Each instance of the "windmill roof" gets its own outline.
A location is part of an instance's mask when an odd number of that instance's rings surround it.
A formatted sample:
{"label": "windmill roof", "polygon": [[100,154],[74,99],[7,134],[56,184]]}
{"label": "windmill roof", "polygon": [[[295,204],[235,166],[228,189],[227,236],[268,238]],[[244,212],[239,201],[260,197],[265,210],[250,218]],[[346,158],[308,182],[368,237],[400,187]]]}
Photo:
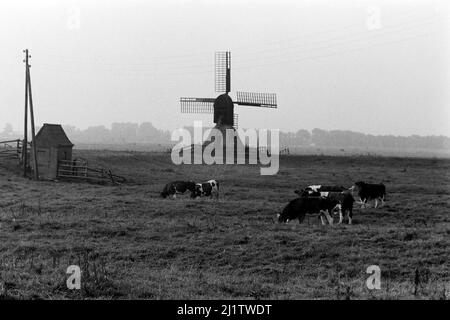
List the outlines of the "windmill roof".
{"label": "windmill roof", "polygon": [[37,146],[42,147],[54,147],[67,146],[71,147],[75,145],[68,139],[68,138],[63,129],[61,125],[57,124],[47,124],[46,122],[36,135],[36,140]]}

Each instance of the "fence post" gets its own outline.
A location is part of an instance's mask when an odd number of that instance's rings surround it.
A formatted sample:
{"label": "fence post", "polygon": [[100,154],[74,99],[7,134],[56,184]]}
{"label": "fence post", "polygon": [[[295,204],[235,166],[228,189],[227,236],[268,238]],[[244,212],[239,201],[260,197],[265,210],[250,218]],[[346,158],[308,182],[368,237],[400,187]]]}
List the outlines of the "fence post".
{"label": "fence post", "polygon": [[109,170],[109,175],[111,180],[113,184],[116,184],[113,176],[111,170]]}

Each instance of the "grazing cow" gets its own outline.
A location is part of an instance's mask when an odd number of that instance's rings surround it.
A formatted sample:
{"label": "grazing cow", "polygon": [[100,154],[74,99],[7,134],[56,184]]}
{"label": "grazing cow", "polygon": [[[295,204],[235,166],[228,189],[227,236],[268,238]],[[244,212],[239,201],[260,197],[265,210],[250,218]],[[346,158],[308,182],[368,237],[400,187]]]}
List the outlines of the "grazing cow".
{"label": "grazing cow", "polygon": [[284,208],[281,214],[278,214],[278,222],[288,222],[293,219],[298,219],[300,224],[304,219],[306,214],[319,214],[323,226],[325,224],[323,217],[324,215],[331,226],[333,223],[333,219],[330,214],[332,212],[336,209],[341,210],[341,206],[339,201],[337,200],[320,197],[300,197],[291,201],[290,201],[288,205]]}
{"label": "grazing cow", "polygon": [[338,224],[342,223],[345,215],[348,214],[348,223],[352,225],[353,209],[353,204],[355,200],[352,195],[352,194],[347,191],[338,192],[332,191],[323,192],[303,190],[294,190],[301,198],[310,197],[308,198],[315,197],[319,197],[331,199],[339,201],[341,205],[341,209],[339,212],[340,215]]}
{"label": "grazing cow", "polygon": [[196,185],[194,181],[175,181],[167,184],[165,186],[162,192],[161,193],[161,197],[165,198],[170,195],[172,195],[175,200],[177,194],[183,194],[187,191],[191,191],[191,198],[195,198],[195,185]]}
{"label": "grazing cow", "polygon": [[201,183],[197,183],[195,186],[195,196],[197,197],[206,196],[210,196],[210,197],[214,196],[217,200],[219,196],[219,183],[215,180],[208,180],[207,182]]}
{"label": "grazing cow", "polygon": [[341,209],[339,213],[340,214],[339,218],[339,222],[338,224],[342,223],[345,215],[347,214],[348,218],[348,224],[352,224],[353,212],[353,205],[355,201],[354,197],[347,191],[343,191],[345,192],[328,192],[326,198],[333,199],[339,201],[341,205]]}
{"label": "grazing cow", "polygon": [[375,200],[375,208],[379,207],[378,206],[378,200],[380,200],[383,207],[385,201],[386,195],[386,189],[384,184],[373,184],[362,182],[364,181],[359,181],[354,184],[349,190],[354,191],[356,190],[363,208],[366,206],[367,201]]}

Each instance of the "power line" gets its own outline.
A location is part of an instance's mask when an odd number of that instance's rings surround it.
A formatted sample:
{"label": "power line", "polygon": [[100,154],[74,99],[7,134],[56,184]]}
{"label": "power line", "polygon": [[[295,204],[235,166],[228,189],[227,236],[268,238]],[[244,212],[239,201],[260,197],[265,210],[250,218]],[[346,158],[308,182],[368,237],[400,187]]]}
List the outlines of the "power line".
{"label": "power line", "polygon": [[429,35],[429,33],[424,33],[426,34],[421,34],[406,38],[398,39],[394,41],[379,43],[364,47],[360,48],[356,48],[345,50],[340,51],[328,54],[313,56],[304,57],[275,62],[270,62],[262,64],[243,67],[234,67],[233,69],[243,70],[268,66],[272,65],[276,65],[286,63],[296,63],[301,62],[307,60],[311,60],[320,59],[337,55],[341,55],[346,53],[359,51],[374,47],[382,47],[388,45],[396,44],[404,42],[410,40],[423,37]]}
{"label": "power line", "polygon": [[[429,21],[429,23],[421,23],[417,25],[413,25],[406,28],[404,25],[400,25],[389,27],[385,27],[372,33],[368,33],[368,30],[363,34],[360,32],[356,34],[352,37],[348,37],[348,34],[343,37],[338,37],[316,41],[312,43],[306,43],[299,45],[292,46],[287,48],[282,48],[283,52],[274,55],[276,56],[283,55],[291,53],[299,53],[296,49],[301,48],[307,49],[308,51],[318,49],[312,45],[319,44],[324,44],[324,46],[320,46],[319,49],[324,49],[330,46],[334,42],[338,41],[335,45],[342,45],[356,41],[362,40],[366,41],[376,39],[380,37],[392,36],[394,31],[396,35],[397,34],[401,34],[402,32],[406,32],[415,31],[415,28],[421,28],[426,25],[435,24],[436,21],[429,19],[434,17],[430,17],[425,21]],[[262,55],[257,55],[250,58],[242,57],[238,52],[237,56],[239,61],[252,60],[259,57],[265,57]],[[280,48],[274,48],[265,51],[263,50],[259,51],[259,53],[263,53],[273,51],[280,51]],[[290,52],[289,53],[289,49],[295,49]],[[343,39],[345,41],[338,42]]]}
{"label": "power line", "polygon": [[[167,68],[161,68],[162,74],[155,74],[155,70],[136,70],[127,70],[129,75],[138,76],[150,76],[152,75],[159,78],[167,76],[179,76],[186,75],[210,73],[212,69],[213,65],[188,65],[178,68],[177,66],[176,70],[193,68],[196,69],[188,72],[166,72]],[[269,65],[280,64],[288,62],[302,61],[305,57],[300,57],[297,55],[316,50],[321,49],[321,53],[324,50],[336,49],[336,46],[326,46],[319,48],[306,48],[307,50],[292,52],[296,54],[296,55],[292,57],[286,56],[286,54],[281,54],[277,56],[273,56],[268,58],[285,58],[284,60],[278,61],[267,61],[267,56],[265,62],[261,64],[247,63],[242,63],[240,59],[237,62],[237,67],[233,67],[233,69],[247,69]],[[337,53],[313,55],[305,58],[308,59],[327,57],[342,53],[362,50],[366,48],[389,45],[429,35],[429,33],[424,34],[420,34],[409,37],[398,39],[392,41],[370,44],[365,41],[364,43],[352,41],[346,41],[352,44],[368,44],[367,45],[362,48],[352,48],[339,51]],[[47,65],[43,64],[41,67],[49,69],[56,68],[53,70],[61,70],[60,67],[55,67],[52,65]],[[69,69],[68,71],[80,71],[80,69],[72,70]],[[108,71],[113,71],[113,73],[120,70],[113,70],[109,69]],[[338,47],[346,43],[339,43],[337,47]],[[366,39],[355,39],[358,40],[366,40]],[[205,70],[198,70],[203,68]],[[244,66],[240,66],[241,63]],[[62,71],[67,71],[66,69]]]}
{"label": "power line", "polygon": [[[180,55],[171,55],[151,57],[145,57],[145,60],[151,60],[155,62],[135,63],[127,63],[107,62],[90,57],[83,58],[77,57],[66,57],[49,53],[48,56],[65,61],[60,63],[67,63],[68,60],[78,63],[92,64],[110,66],[118,66],[122,65],[127,67],[132,66],[140,67],[144,66],[161,65],[166,64],[170,65],[174,63],[174,60],[185,59],[192,60],[193,57],[205,57],[206,53],[187,53]],[[253,56],[248,59],[252,59],[255,54],[271,51],[275,51],[279,50],[278,48],[273,46],[273,44],[286,42],[287,41],[278,41],[274,42],[269,42],[262,45],[264,46],[271,45],[271,48],[265,49],[254,49],[254,46],[241,46],[233,47],[234,52],[238,52],[235,55],[242,57],[248,55]],[[325,31],[314,32],[309,34],[296,37],[291,39],[286,43],[291,43],[322,34],[329,34],[337,31],[341,32],[345,30],[355,28],[354,23],[340,28],[329,29]],[[398,25],[386,26],[381,30],[387,30],[392,27],[395,28],[401,27],[405,25],[405,22]],[[330,39],[323,39],[317,42],[327,42],[339,40],[341,37],[333,37]],[[414,20],[409,22],[416,23],[419,21],[433,19],[437,15],[433,15],[420,20]],[[301,47],[305,44],[300,44],[288,46],[287,49],[292,48]],[[361,33],[361,30],[355,30],[349,34],[356,33]],[[410,16],[412,13],[408,13],[400,16]],[[378,31],[377,34],[382,34],[383,31]],[[348,33],[342,37],[348,37]],[[250,50],[245,50],[246,49],[250,48]],[[244,50],[240,50],[240,49],[244,48]]]}

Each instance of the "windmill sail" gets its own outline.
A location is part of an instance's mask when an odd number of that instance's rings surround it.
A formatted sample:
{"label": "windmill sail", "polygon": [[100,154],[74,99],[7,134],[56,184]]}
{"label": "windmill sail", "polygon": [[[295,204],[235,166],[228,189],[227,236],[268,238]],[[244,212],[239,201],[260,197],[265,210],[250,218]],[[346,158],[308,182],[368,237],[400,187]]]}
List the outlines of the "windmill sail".
{"label": "windmill sail", "polygon": [[237,101],[234,102],[239,105],[251,106],[262,107],[273,108],[277,108],[276,94],[268,93],[264,93],[242,92],[237,92]]}
{"label": "windmill sail", "polygon": [[215,92],[223,92],[227,93],[231,91],[231,52],[216,52],[215,57]]}
{"label": "windmill sail", "polygon": [[236,129],[238,129],[238,114],[235,113],[234,116],[233,123],[233,127]]}
{"label": "windmill sail", "polygon": [[183,113],[206,114],[213,114],[214,112],[214,103],[215,99],[213,98],[200,98],[182,97],[181,99],[180,97],[181,112]]}

